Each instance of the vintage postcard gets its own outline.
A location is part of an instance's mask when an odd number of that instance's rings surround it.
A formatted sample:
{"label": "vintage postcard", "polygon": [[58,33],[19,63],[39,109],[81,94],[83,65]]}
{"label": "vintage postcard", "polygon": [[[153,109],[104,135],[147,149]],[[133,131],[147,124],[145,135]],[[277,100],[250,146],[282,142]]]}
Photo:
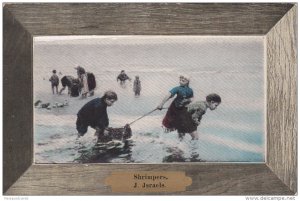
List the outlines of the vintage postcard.
{"label": "vintage postcard", "polygon": [[215,162],[265,162],[265,75],[264,71],[265,55],[264,40],[262,36],[64,36],[34,37],[33,50],[34,139],[34,163],[130,163]]}

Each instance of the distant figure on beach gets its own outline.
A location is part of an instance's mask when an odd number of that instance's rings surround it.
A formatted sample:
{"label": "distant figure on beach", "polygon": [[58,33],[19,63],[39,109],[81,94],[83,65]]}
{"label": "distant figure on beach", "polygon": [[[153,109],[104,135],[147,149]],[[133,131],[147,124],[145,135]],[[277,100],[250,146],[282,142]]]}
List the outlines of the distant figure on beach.
{"label": "distant figure on beach", "polygon": [[185,134],[183,133],[190,133],[192,137],[194,134],[193,135],[194,130],[187,126],[184,122],[186,121],[186,117],[190,115],[187,111],[187,105],[192,102],[193,94],[193,90],[189,87],[190,77],[186,75],[181,75],[179,78],[179,82],[180,86],[175,87],[169,91],[169,92],[164,98],[161,103],[156,108],[160,110],[164,107],[163,106],[168,100],[172,98],[176,95],[176,97],[173,101],[169,107],[167,112],[164,118],[162,123],[165,129],[165,132],[169,132],[177,130],[178,134],[180,138]]}
{"label": "distant figure on beach", "polygon": [[93,96],[94,95],[94,91],[96,87],[96,79],[94,74],[90,72],[87,72],[88,88],[89,92],[89,96]]}
{"label": "distant figure on beach", "polygon": [[86,72],[84,68],[80,66],[75,67],[76,71],[77,69],[77,74],[79,81],[80,79],[81,88],[80,86],[81,92],[81,96],[82,98],[86,98],[87,97],[88,89],[88,85]]}
{"label": "distant figure on beach", "polygon": [[75,69],[77,72],[78,77],[79,77],[83,74],[85,73],[85,69],[82,67],[78,65],[79,66],[75,67]]}
{"label": "distant figure on beach", "polygon": [[120,79],[120,85],[123,86],[124,85],[126,80],[132,81],[130,80],[132,79],[128,77],[124,70],[120,71],[122,72],[117,76],[117,83]]}
{"label": "distant figure on beach", "polygon": [[109,121],[107,113],[107,107],[108,107],[112,106],[114,102],[118,99],[116,93],[112,91],[108,91],[104,93],[104,95],[100,98],[96,98],[92,100],[87,103],[81,108],[77,114],[76,128],[78,132],[79,137],[84,135],[87,131],[89,126],[95,129],[96,131],[95,135],[99,136],[98,137],[98,141],[101,141],[101,138],[105,138],[105,136],[109,134],[108,130],[107,130],[109,123]]}
{"label": "distant figure on beach", "polygon": [[84,68],[80,66],[77,66],[75,69],[77,70],[77,74],[81,84],[81,92],[82,98],[86,98],[88,93],[89,93],[90,96],[93,96],[94,94],[94,90],[96,87],[96,80],[94,74],[89,72],[86,72]]}
{"label": "distant figure on beach", "polygon": [[[199,138],[197,131],[197,128],[200,124],[202,117],[206,112],[206,111],[208,108],[212,111],[214,110],[220,105],[221,101],[221,97],[217,94],[213,94],[215,93],[211,94],[210,94],[207,96],[205,101],[197,101],[188,105],[187,108],[187,110],[190,115],[187,115],[185,121],[182,123],[185,123],[184,127],[189,127],[192,131],[191,133],[192,139],[196,139],[195,140]],[[185,133],[179,137],[183,138],[184,134]]]}
{"label": "distant figure on beach", "polygon": [[57,95],[58,93],[59,78],[56,74],[56,70],[53,70],[52,73],[53,73],[49,80],[51,83],[52,93],[55,94],[54,89],[55,87]]}
{"label": "distant figure on beach", "polygon": [[72,97],[78,97],[80,93],[80,87],[81,85],[79,79],[69,75],[64,76],[61,80],[62,88],[59,92],[59,94],[63,94],[62,93],[65,89],[67,86],[68,90],[68,95],[70,95]]}
{"label": "distant figure on beach", "polygon": [[140,95],[141,87],[141,82],[139,78],[139,76],[135,76],[135,79],[133,85],[133,90],[135,94],[135,96],[139,96]]}

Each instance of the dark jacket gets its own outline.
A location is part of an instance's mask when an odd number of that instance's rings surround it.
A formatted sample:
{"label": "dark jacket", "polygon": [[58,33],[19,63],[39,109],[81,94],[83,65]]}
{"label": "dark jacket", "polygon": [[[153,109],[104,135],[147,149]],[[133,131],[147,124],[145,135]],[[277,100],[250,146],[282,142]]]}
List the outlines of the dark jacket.
{"label": "dark jacket", "polygon": [[57,86],[59,85],[59,77],[55,74],[53,74],[49,80],[50,81],[52,85]]}
{"label": "dark jacket", "polygon": [[128,79],[131,79],[125,74],[119,74],[117,78],[117,82],[118,80],[123,81],[124,81]]}
{"label": "dark jacket", "polygon": [[107,106],[103,99],[101,98],[97,98],[95,99],[94,99],[85,104],[79,111],[77,115],[78,115],[78,118],[80,118],[82,122],[86,123],[86,125],[93,127],[91,128],[95,128],[97,127],[101,129],[103,129],[109,125],[109,121],[107,113]]}

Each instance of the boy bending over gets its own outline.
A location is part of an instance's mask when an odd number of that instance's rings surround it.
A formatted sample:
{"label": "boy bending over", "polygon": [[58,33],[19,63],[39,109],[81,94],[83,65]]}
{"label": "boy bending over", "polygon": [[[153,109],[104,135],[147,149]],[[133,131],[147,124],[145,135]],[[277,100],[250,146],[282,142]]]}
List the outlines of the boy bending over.
{"label": "boy bending over", "polygon": [[[206,101],[197,101],[188,105],[187,108],[188,113],[190,113],[190,121],[192,122],[191,126],[192,125],[194,131],[190,133],[193,140],[198,139],[199,137],[197,132],[197,128],[200,124],[202,117],[206,112],[206,111],[208,108],[213,111],[214,110],[218,107],[221,102],[221,98],[219,95],[215,94],[210,94],[206,97]],[[182,138],[184,135],[183,133],[180,137]]]}
{"label": "boy bending over", "polygon": [[77,115],[76,128],[78,132],[79,137],[84,135],[87,131],[89,126],[95,129],[97,133],[95,133],[98,137],[98,141],[106,135],[108,135],[108,131],[105,129],[109,126],[109,121],[107,113],[107,107],[108,107],[112,106],[115,101],[117,101],[117,95],[115,92],[111,91],[107,91],[101,98],[97,98],[90,101],[83,106],[79,111]]}

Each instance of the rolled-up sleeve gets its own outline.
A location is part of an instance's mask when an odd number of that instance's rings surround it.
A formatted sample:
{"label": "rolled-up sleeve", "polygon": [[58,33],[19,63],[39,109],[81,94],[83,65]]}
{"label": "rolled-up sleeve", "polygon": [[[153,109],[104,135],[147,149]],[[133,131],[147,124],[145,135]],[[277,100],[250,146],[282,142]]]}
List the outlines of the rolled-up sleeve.
{"label": "rolled-up sleeve", "polygon": [[176,95],[178,92],[178,87],[175,87],[168,92],[170,92],[172,97]]}

